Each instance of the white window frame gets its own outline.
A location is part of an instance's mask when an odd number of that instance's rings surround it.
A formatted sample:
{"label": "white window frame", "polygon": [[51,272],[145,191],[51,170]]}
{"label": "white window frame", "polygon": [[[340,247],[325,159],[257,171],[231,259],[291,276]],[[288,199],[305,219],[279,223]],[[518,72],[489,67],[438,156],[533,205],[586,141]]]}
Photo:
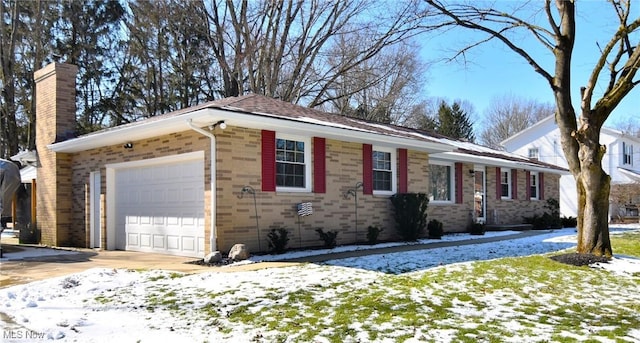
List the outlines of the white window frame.
{"label": "white window frame", "polygon": [[[304,150],[305,182],[305,187],[296,187],[276,186],[276,192],[312,192],[311,168],[312,170],[311,147],[311,138],[307,137],[285,134],[276,133],[276,142],[275,147],[277,151],[277,140],[280,139],[303,142],[305,146]],[[278,161],[276,156],[275,162],[277,166]],[[277,170],[276,173],[277,176]]]}
{"label": "white window frame", "polygon": [[373,153],[377,151],[379,152],[390,153],[391,171],[391,190],[377,190],[373,189],[373,195],[392,195],[397,193],[397,165],[396,160],[397,158],[396,153],[396,149],[387,147],[373,146],[372,149],[372,181],[373,179],[373,172],[377,171],[374,167],[376,162],[373,159]]}
{"label": "white window frame", "polygon": [[536,147],[532,147],[528,149],[528,155],[529,159],[532,159],[539,160],[539,149]]}
{"label": "white window frame", "polygon": [[500,171],[500,176],[501,192],[502,194],[502,186],[504,185],[503,180],[503,175],[505,172],[507,176],[508,194],[508,195],[501,194],[501,199],[511,199],[513,194],[512,189],[512,184],[511,169],[502,168]]}
{"label": "white window frame", "polygon": [[622,142],[622,164],[624,165],[628,165],[633,166],[633,145],[625,142]]}
{"label": "white window frame", "polygon": [[436,204],[453,204],[455,201],[456,190],[455,187],[456,184],[455,179],[456,175],[455,168],[455,163],[450,162],[436,161],[429,161],[429,166],[433,165],[444,166],[449,167],[449,183],[450,195],[449,193],[450,200],[434,200],[433,196],[431,180],[431,174],[429,177],[429,202]]}
{"label": "white window frame", "polygon": [[[528,186],[530,190],[532,186],[535,186],[536,193],[534,197],[530,195],[530,200],[539,200],[540,190],[539,173],[537,172],[532,171],[530,172],[529,185],[526,186]],[[535,185],[533,181],[533,180],[535,179]],[[531,191],[528,192],[531,194]]]}

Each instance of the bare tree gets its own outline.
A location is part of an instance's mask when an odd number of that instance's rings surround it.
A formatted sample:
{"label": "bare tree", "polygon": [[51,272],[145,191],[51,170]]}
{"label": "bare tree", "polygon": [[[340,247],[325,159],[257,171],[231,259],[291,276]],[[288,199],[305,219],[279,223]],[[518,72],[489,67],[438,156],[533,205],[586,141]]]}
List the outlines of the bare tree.
{"label": "bare tree", "polygon": [[[374,121],[391,123],[403,125],[409,121],[413,112],[420,108],[420,104],[423,100],[421,90],[425,82],[424,78],[426,65],[419,61],[417,48],[403,42],[382,50],[376,58],[365,62],[348,71],[334,81],[333,87],[327,89],[327,95],[331,100],[323,105],[324,110]],[[352,38],[346,40],[342,39],[332,50],[334,56],[342,56],[329,63],[337,65],[343,63],[342,58],[349,58],[349,51],[354,55],[358,52],[357,44],[352,43],[360,40],[355,37],[345,35]]]}
{"label": "bare tree", "polygon": [[614,124],[614,128],[619,130],[625,134],[633,136],[640,138],[640,122],[638,119],[638,115],[627,118],[626,120],[621,120]]}
{"label": "bare tree", "polygon": [[501,142],[514,134],[527,128],[539,121],[553,114],[555,109],[553,104],[547,103],[541,103],[532,99],[528,99],[510,94],[494,97],[485,111],[484,116],[484,126],[481,132],[480,137],[482,144],[497,149],[502,149]]}
{"label": "bare tree", "polygon": [[[344,75],[370,61],[384,49],[406,39],[416,33],[420,18],[415,15],[421,2],[414,0],[395,3],[381,3],[369,0],[322,0],[306,1],[294,0],[272,1],[254,1],[212,0],[209,4],[202,0],[201,6],[207,11],[206,19],[209,47],[218,62],[223,86],[220,90],[222,96],[233,96],[250,92],[261,94],[295,103],[304,102],[312,108],[334,100],[336,95],[332,94]],[[358,47],[341,56],[337,56],[331,50],[344,35],[363,38],[349,43]]]}
{"label": "bare tree", "polygon": [[15,112],[16,114],[16,101],[15,97],[16,89],[15,75],[16,53],[16,45],[18,44],[21,31],[19,28],[20,24],[19,15],[20,7],[18,1],[5,3],[4,0],[0,5],[0,15],[3,21],[3,26],[0,30],[0,62],[2,66],[2,72],[0,80],[0,87],[2,85],[0,115],[0,123],[2,126],[2,135],[0,138],[0,145],[1,151],[0,158],[4,158],[16,153],[18,149],[17,126]]}
{"label": "bare tree", "polygon": [[[466,51],[489,40],[497,40],[521,57],[540,75],[547,81],[554,96],[556,109],[555,116],[561,135],[561,144],[571,172],[576,179],[578,198],[578,253],[590,253],[607,256],[612,255],[608,224],[608,212],[611,177],[602,169],[601,162],[607,148],[599,143],[600,131],[605,121],[618,104],[640,83],[636,76],[640,63],[640,40],[638,36],[640,17],[633,17],[630,0],[611,1],[611,8],[618,18],[617,29],[608,42],[600,45],[599,57],[586,84],[581,88],[580,107],[578,120],[572,100],[570,79],[572,55],[576,38],[576,1],[556,0],[554,7],[551,0],[529,3],[510,10],[501,10],[465,4],[450,4],[440,0],[425,0],[432,10],[429,19],[433,28],[458,27],[484,34],[484,38],[460,50],[459,56],[463,55]],[[537,51],[522,48],[523,38],[513,39],[515,32],[526,33],[554,58],[553,68],[546,68]],[[545,18],[544,23],[538,23],[529,11],[524,18],[521,11],[528,5],[540,6],[535,14],[540,14]],[[604,89],[599,99],[594,99],[594,91]],[[596,87],[597,82],[604,82],[604,86]]]}
{"label": "bare tree", "polygon": [[632,182],[634,183],[614,184],[611,188],[611,196],[610,196],[613,214],[611,213],[612,219],[622,222],[624,218],[630,216],[629,210],[635,210],[637,212],[640,207],[640,182]]}
{"label": "bare tree", "polygon": [[1,66],[0,79],[0,125],[2,129],[0,137],[0,157],[7,158],[15,154],[22,149],[35,149],[35,104],[32,100],[31,93],[34,89],[33,72],[42,67],[47,56],[51,56],[52,26],[58,18],[57,3],[47,1],[37,0],[35,1],[2,1],[0,5],[0,16],[3,20],[3,26],[0,30],[0,62]]}

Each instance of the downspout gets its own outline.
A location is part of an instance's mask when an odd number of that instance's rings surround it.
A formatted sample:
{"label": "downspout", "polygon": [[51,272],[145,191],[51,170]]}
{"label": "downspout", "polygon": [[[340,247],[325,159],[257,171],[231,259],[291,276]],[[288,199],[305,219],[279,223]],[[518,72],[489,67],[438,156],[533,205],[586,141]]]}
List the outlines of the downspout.
{"label": "downspout", "polygon": [[211,227],[210,234],[210,251],[213,252],[217,251],[216,242],[217,233],[216,230],[216,159],[216,139],[214,134],[201,128],[194,126],[191,119],[186,121],[188,126],[193,130],[201,134],[210,138],[210,159],[211,163],[210,180],[210,205],[211,209],[210,214]]}

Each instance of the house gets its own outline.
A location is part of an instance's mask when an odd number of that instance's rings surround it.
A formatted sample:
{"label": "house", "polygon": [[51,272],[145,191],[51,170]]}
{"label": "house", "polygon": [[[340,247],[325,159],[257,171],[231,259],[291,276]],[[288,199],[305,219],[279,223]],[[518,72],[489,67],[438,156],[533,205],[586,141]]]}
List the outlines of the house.
{"label": "house", "polygon": [[[35,190],[37,186],[37,167],[36,169],[37,157],[34,151],[23,151],[9,158],[23,166],[20,170],[20,174],[22,185],[16,192],[13,204],[13,208],[15,213],[12,217],[12,228],[30,228],[35,221],[36,210],[35,195]],[[28,239],[24,236],[28,232],[21,230],[23,241],[32,241],[36,238]]]}
{"label": "house", "polygon": [[[38,181],[37,194],[37,226],[44,244],[131,250],[200,257],[211,251],[227,251],[234,243],[245,243],[252,252],[268,250],[267,233],[275,227],[289,229],[291,248],[321,245],[315,228],[338,231],[338,245],[365,241],[368,225],[384,228],[381,239],[396,239],[390,196],[396,193],[415,192],[430,193],[429,218],[442,221],[447,232],[466,231],[470,221],[522,223],[522,216],[544,212],[544,198],[558,196],[558,181],[567,169],[402,127],[343,117],[253,94],[223,99],[144,120],[75,137],[75,65],[53,63],[36,72]],[[357,193],[357,217],[354,198]]]}
{"label": "house", "polygon": [[[606,152],[602,161],[602,166],[606,173],[611,176],[612,194],[616,192],[618,188],[623,189],[631,184],[640,182],[640,138],[629,135],[617,130],[602,127],[600,138],[600,144],[606,146]],[[505,140],[501,143],[507,151],[548,163],[568,168],[568,164],[561,147],[560,138],[560,132],[553,115],[551,115],[528,128],[519,132]],[[577,217],[577,194],[575,178],[571,175],[562,175],[560,181],[560,203],[561,215]],[[637,217],[637,201],[635,206],[621,206],[612,200],[612,205],[609,210],[611,216],[621,215],[625,216],[635,214]]]}

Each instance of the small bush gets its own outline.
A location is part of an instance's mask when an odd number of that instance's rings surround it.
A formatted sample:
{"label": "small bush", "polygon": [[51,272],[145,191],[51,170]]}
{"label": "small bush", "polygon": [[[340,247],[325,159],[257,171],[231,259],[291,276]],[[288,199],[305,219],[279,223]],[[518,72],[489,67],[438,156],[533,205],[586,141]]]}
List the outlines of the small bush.
{"label": "small bush", "polygon": [[375,226],[369,226],[367,229],[367,239],[369,244],[374,245],[378,242],[378,238],[380,234],[383,230]]}
{"label": "small bush", "polygon": [[423,234],[427,221],[427,208],[429,200],[427,194],[423,193],[404,193],[402,194],[396,194],[390,197],[390,199],[395,209],[394,216],[396,223],[396,228],[401,237],[406,241],[415,241]]}
{"label": "small bush", "polygon": [[484,235],[486,230],[485,229],[485,225],[481,223],[472,223],[469,228],[469,231],[471,235]]}
{"label": "small bush", "polygon": [[555,217],[551,214],[547,213],[542,214],[544,215],[538,216],[540,215],[535,215],[531,217],[523,217],[525,224],[531,224],[534,230],[542,230],[550,228],[559,228],[561,224],[560,218]]}
{"label": "small bush", "polygon": [[572,216],[567,217],[563,216],[561,219],[562,227],[567,228],[573,228],[577,227],[577,218],[575,217],[570,217]]}
{"label": "small bush", "polygon": [[289,239],[288,235],[289,233],[287,229],[283,228],[276,229],[272,229],[267,235],[269,243],[269,248],[272,253],[280,254],[285,252],[288,244]]}
{"label": "small bush", "polygon": [[548,211],[540,215],[535,215],[531,217],[523,217],[524,223],[527,224],[531,224],[534,230],[540,230],[549,228],[553,229],[562,227],[563,223],[560,217],[559,210],[559,201],[553,198],[548,198],[544,207]]}
{"label": "small bush", "polygon": [[324,247],[330,249],[335,247],[336,245],[336,240],[338,233],[337,231],[329,231],[325,233],[321,228],[317,228],[316,231],[320,237],[324,244]]}
{"label": "small bush", "polygon": [[444,232],[443,231],[443,223],[435,219],[434,219],[430,221],[429,222],[427,226],[428,234],[428,238],[433,239],[441,239],[442,236]]}
{"label": "small bush", "polygon": [[543,216],[535,215],[531,216],[533,217],[523,217],[523,220],[525,224],[530,224],[532,225],[532,229],[537,230],[545,229],[546,225],[542,217]]}

